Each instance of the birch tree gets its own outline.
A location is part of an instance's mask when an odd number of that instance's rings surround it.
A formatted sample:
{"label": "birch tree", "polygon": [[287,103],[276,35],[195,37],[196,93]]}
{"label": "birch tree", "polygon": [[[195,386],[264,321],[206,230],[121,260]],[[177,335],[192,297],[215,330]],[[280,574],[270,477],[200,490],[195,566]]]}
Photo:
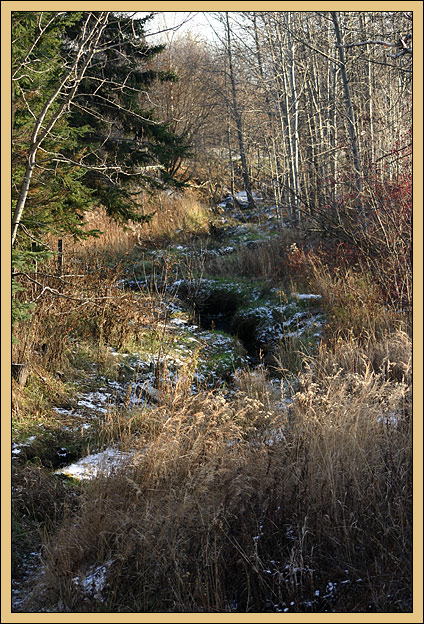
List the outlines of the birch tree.
{"label": "birch tree", "polygon": [[243,179],[248,202],[248,207],[251,208],[255,206],[252,194],[251,185],[246,158],[246,153],[244,143],[243,125],[238,103],[235,82],[235,76],[234,72],[230,25],[229,21],[228,12],[225,12],[225,21],[228,63],[228,69],[232,95],[233,113],[236,125]]}
{"label": "birch tree", "polygon": [[344,94],[348,129],[350,140],[356,184],[358,195],[362,193],[363,189],[362,176],[362,169],[359,151],[355,116],[346,69],[346,63],[338,15],[336,11],[331,11],[332,22],[333,21],[338,53],[340,61],[340,73],[343,85]]}

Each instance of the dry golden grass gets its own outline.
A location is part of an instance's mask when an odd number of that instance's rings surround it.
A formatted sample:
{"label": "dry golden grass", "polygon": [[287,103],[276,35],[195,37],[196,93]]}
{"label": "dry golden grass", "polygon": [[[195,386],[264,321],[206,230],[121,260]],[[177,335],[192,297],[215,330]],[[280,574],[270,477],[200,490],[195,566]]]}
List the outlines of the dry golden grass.
{"label": "dry golden grass", "polygon": [[[218,393],[191,394],[192,371],[189,365],[175,388],[158,385],[163,394],[158,408],[110,410],[100,436],[101,444],[119,443],[123,449],[135,451],[126,465],[83,486],[77,507],[53,513],[56,526],[44,530],[43,573],[30,581],[25,609],[29,611],[94,612],[274,612],[278,610],[332,612],[407,612],[411,610],[411,537],[412,533],[411,476],[411,341],[398,315],[383,305],[378,291],[368,278],[349,271],[334,273],[315,261],[309,275],[312,292],[320,294],[329,320],[326,343],[321,343],[317,354],[306,358],[291,404],[284,399],[278,404],[261,370],[240,373],[233,399]],[[135,233],[122,234],[110,227],[105,247],[82,243],[69,272],[81,275],[62,284],[64,294],[83,300],[85,304],[46,294],[16,349],[36,359],[40,367],[52,370],[66,363],[68,346],[65,336],[99,345],[123,345],[146,325],[157,321],[154,295],[119,290],[117,266],[106,268],[102,258],[108,248],[132,253]],[[165,210],[140,241],[169,240],[179,225],[170,226]],[[85,590],[81,579],[98,566],[105,566],[105,585],[98,596],[94,582]],[[258,270],[272,278],[270,267],[277,266],[282,243],[274,243]],[[253,270],[254,261],[263,256],[263,246],[249,251],[237,270]],[[44,483],[50,506],[56,490],[36,470],[28,476],[27,483]],[[176,218],[187,219],[188,209],[176,206]],[[338,586],[331,595],[327,589],[330,582]],[[43,503],[29,497],[40,512]],[[99,360],[107,357],[99,346]]]}
{"label": "dry golden grass", "polygon": [[320,376],[331,375],[338,371],[356,374],[364,374],[369,368],[376,373],[382,375],[384,379],[397,382],[412,384],[412,341],[409,335],[403,330],[399,329],[393,332],[388,331],[378,340],[370,336],[366,339],[356,339],[351,336],[347,342],[339,334],[326,344],[321,344],[318,357],[314,358],[314,365]]}
{"label": "dry golden grass", "polygon": [[269,371],[263,366],[259,366],[255,369],[237,370],[234,375],[234,383],[237,391],[245,394],[249,397],[259,401],[268,409],[274,410],[276,404],[280,397],[281,388],[275,384],[270,384],[269,377]]}
{"label": "dry golden grass", "polygon": [[[192,192],[186,191],[184,195],[176,192],[171,194],[160,191],[152,197],[143,194],[140,199],[145,206],[144,213],[152,216],[150,221],[140,224],[130,221],[124,225],[116,221],[101,207],[87,213],[84,219],[84,230],[89,231],[96,230],[100,231],[98,237],[75,240],[71,236],[63,237],[63,274],[82,273],[103,267],[106,261],[111,261],[115,264],[137,256],[137,246],[161,246],[173,241],[184,241],[193,237],[206,236],[209,232],[211,213],[207,206]],[[57,275],[58,260],[57,256],[58,238],[50,235],[44,241],[55,254],[54,258],[44,265],[44,272]]]}
{"label": "dry golden grass", "polygon": [[[205,265],[205,269],[208,273],[219,276],[229,275],[254,279],[261,278],[289,287],[292,281],[296,281],[297,275],[294,275],[290,262],[290,245],[302,235],[298,231],[283,231],[279,235],[262,242],[241,246],[235,253],[208,258]],[[303,286],[298,283],[298,287]]]}
{"label": "dry golden grass", "polygon": [[[268,421],[268,414],[261,404],[249,398],[229,405],[222,397],[209,394],[194,397],[172,411],[166,406],[144,416],[156,424],[150,428],[151,439],[146,438],[147,447],[127,469],[110,478],[100,479],[89,487],[81,507],[81,518],[70,518],[45,550],[46,574],[43,582],[72,609],[92,609],[93,605],[84,601],[72,581],[79,569],[106,560],[114,552],[114,575],[118,583],[111,591],[109,606],[116,600],[134,610],[150,610],[183,611],[189,604],[189,610],[215,610],[213,603],[219,595],[221,582],[215,575],[216,565],[222,565],[228,547],[225,532],[229,522],[234,523],[242,512],[249,509],[246,493],[255,498],[261,475],[266,476],[266,454],[251,443],[252,439],[259,443],[264,422]],[[205,570],[213,586],[205,586],[203,578]],[[40,588],[32,596],[43,595]],[[223,601],[220,608],[226,610]]]}
{"label": "dry golden grass", "polygon": [[141,226],[137,226],[133,229],[136,233],[138,245],[144,245],[149,243],[164,244],[173,241],[182,241],[193,236],[204,236],[208,234],[212,214],[205,204],[201,202],[194,193],[187,191],[183,195],[178,193],[159,193],[154,199],[154,213],[150,222]]}
{"label": "dry golden grass", "polygon": [[58,273],[58,239],[62,239],[63,249],[63,260],[62,271],[64,276],[73,275],[80,275],[104,267],[106,262],[111,261],[116,264],[127,257],[133,250],[137,240],[137,226],[131,222],[125,225],[121,224],[108,215],[104,208],[99,207],[87,213],[84,218],[84,228],[85,232],[96,230],[100,232],[97,236],[90,236],[86,238],[76,239],[71,235],[57,237],[49,234],[43,242],[54,252],[53,258],[39,267],[43,277],[47,274],[56,277]]}
{"label": "dry golden grass", "polygon": [[[232,401],[213,393],[204,393],[139,414],[138,452],[127,466],[88,485],[77,514],[71,515],[49,539],[44,550],[45,572],[31,594],[27,607],[45,609],[60,603],[68,611],[194,612],[271,611],[294,602],[292,610],[304,612],[306,601],[316,600],[311,610],[360,612],[365,611],[403,611],[410,609],[411,521],[411,447],[410,388],[406,378],[398,382],[374,371],[371,362],[362,351],[349,367],[345,359],[337,369],[336,355],[323,349],[303,374],[291,408],[268,409],[264,379],[240,379],[242,388]],[[82,591],[73,580],[89,568],[111,562],[102,601]],[[316,590],[322,596],[329,581],[343,587],[332,599],[314,598]],[[402,344],[401,359],[405,360],[405,336],[398,335],[392,339]],[[356,363],[361,357],[364,365],[359,369]]]}
{"label": "dry golden grass", "polygon": [[358,338],[368,341],[374,341],[395,328],[405,328],[405,315],[396,311],[385,303],[381,292],[369,273],[356,269],[345,268],[333,269],[327,266],[319,259],[311,254],[308,261],[308,265],[310,272],[309,281],[312,291],[322,296],[321,302],[327,313],[326,337],[341,336],[345,339]]}

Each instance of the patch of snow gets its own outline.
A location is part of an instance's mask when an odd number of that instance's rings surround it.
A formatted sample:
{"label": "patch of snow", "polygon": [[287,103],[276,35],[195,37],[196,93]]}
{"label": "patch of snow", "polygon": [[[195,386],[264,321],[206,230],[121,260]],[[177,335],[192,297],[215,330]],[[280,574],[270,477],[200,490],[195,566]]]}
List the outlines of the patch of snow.
{"label": "patch of snow", "polygon": [[12,446],[12,454],[17,455],[21,453],[22,449],[28,446],[36,439],[35,435],[31,436],[30,436],[20,443],[13,443]]}
{"label": "patch of snow", "polygon": [[107,408],[103,407],[103,404],[110,400],[110,394],[98,391],[84,394],[82,396],[78,401],[77,406],[80,408],[85,408],[99,412],[103,413],[107,413]]}
{"label": "patch of snow", "polygon": [[172,318],[170,322],[172,325],[181,326],[187,325],[187,320],[179,318]]}
{"label": "patch of snow", "polygon": [[317,294],[305,294],[291,293],[291,296],[300,300],[317,299],[321,299],[321,295]]}
{"label": "patch of snow", "polygon": [[389,412],[388,414],[382,415],[378,418],[378,422],[383,422],[385,425],[397,427],[399,423],[399,416],[397,416],[395,412]]}
{"label": "patch of snow", "polygon": [[322,597],[325,599],[334,599],[337,589],[337,588],[338,583],[329,581],[327,584],[326,588],[326,592],[328,592]]}
{"label": "patch of snow", "polygon": [[180,285],[185,283],[186,281],[185,279],[181,278],[173,282],[172,286],[171,284],[171,289],[175,289],[179,287]]}
{"label": "patch of snow", "polygon": [[53,407],[54,411],[59,415],[72,415],[73,411],[71,408],[70,410],[65,408]]}
{"label": "patch of snow", "polygon": [[114,468],[118,467],[134,455],[127,452],[122,452],[112,448],[109,448],[104,451],[86,456],[75,463],[59,469],[54,474],[60,474],[81,480],[92,480],[100,474],[110,473]]}
{"label": "patch of snow", "polygon": [[91,402],[83,400],[79,400],[81,401],[78,401],[78,407],[84,407],[86,408],[95,410],[102,413],[107,413],[107,409],[105,408],[100,407]]}
{"label": "patch of snow", "polygon": [[122,384],[116,381],[108,381],[108,385],[114,388],[116,388],[122,390],[123,388]]}
{"label": "patch of snow", "polygon": [[39,567],[40,565],[40,553],[35,552],[31,552],[28,556],[24,556],[22,563],[23,565],[23,575],[19,578],[12,578],[11,600],[12,612],[22,612],[25,602],[28,597],[28,592],[27,583],[32,576],[38,571],[43,574]]}
{"label": "patch of snow", "polygon": [[[295,331],[290,332],[285,334],[285,336],[290,337],[298,337],[302,335],[307,329],[314,327],[320,328],[324,324],[322,315],[315,315],[311,317],[302,321],[302,325]],[[307,315],[304,313],[299,313],[286,322],[282,325],[288,326],[292,324],[293,320],[302,320],[302,316],[304,317]],[[321,333],[317,332],[313,336],[319,337]]]}
{"label": "patch of snow", "polygon": [[110,354],[114,356],[117,356],[125,358],[130,357],[130,355],[132,354],[119,352],[110,347]]}
{"label": "patch of snow", "polygon": [[103,564],[98,566],[91,566],[87,571],[85,575],[77,576],[72,579],[77,588],[83,590],[85,594],[97,600],[103,601],[102,593],[106,582],[107,571],[112,563],[112,559]]}
{"label": "patch of snow", "polygon": [[275,430],[271,433],[271,437],[267,439],[264,443],[269,446],[272,446],[273,444],[281,442],[285,440],[284,430],[281,428]]}
{"label": "patch of snow", "polygon": [[[247,203],[247,193],[246,191],[242,191],[237,193],[236,192],[235,198],[241,203]],[[253,191],[252,196],[254,200],[262,200],[263,198],[257,192]]]}
{"label": "patch of snow", "polygon": [[105,393],[98,391],[94,392],[84,395],[85,399],[89,401],[97,401],[103,404],[104,403],[111,397],[108,393]]}

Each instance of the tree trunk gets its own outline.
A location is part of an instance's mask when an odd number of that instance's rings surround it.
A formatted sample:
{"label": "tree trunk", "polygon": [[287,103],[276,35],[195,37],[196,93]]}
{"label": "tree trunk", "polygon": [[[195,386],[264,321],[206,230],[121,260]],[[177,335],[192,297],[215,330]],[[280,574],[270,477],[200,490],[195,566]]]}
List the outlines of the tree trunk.
{"label": "tree trunk", "polygon": [[300,198],[299,171],[299,115],[298,98],[295,73],[294,58],[294,48],[292,43],[290,33],[291,21],[291,15],[289,11],[286,15],[287,27],[287,43],[289,58],[289,79],[291,95],[290,109],[291,113],[290,123],[291,127],[290,135],[291,135],[293,159],[292,168],[293,168],[294,198],[292,204],[292,219],[296,225],[300,217]]}
{"label": "tree trunk", "polygon": [[235,83],[233,67],[230,30],[228,15],[228,12],[225,12],[226,22],[227,48],[230,78],[232,91],[233,107],[233,112],[236,123],[242,170],[243,179],[248,201],[248,208],[254,208],[255,206],[251,189],[251,185],[248,170],[244,145],[242,121],[237,102]]}
{"label": "tree trunk", "polygon": [[[332,11],[331,14],[335,32],[338,51],[340,62],[340,69],[343,86],[346,109],[347,115],[348,129],[351,145],[355,177],[358,194],[361,195],[363,190],[362,179],[362,171],[356,131],[356,124],[352,102],[349,85],[346,72],[346,65],[342,39],[341,36],[337,12]],[[359,204],[362,209],[361,199],[359,199]]]}
{"label": "tree trunk", "polygon": [[235,195],[234,180],[234,167],[232,150],[231,141],[231,137],[230,114],[229,107],[228,105],[227,113],[227,117],[226,121],[227,123],[227,144],[228,154],[230,173],[230,191],[233,199]]}

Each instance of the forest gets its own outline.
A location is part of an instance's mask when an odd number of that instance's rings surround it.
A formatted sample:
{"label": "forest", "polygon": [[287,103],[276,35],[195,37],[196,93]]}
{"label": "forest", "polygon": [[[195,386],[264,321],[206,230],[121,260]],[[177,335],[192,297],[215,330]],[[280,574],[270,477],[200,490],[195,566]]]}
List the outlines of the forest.
{"label": "forest", "polygon": [[11,333],[11,613],[275,613],[349,613],[413,614],[417,598],[413,585],[413,551],[412,276],[413,25],[422,6],[415,11],[250,11],[205,13],[210,35],[172,26],[158,27],[157,14],[104,11],[11,11]]}

